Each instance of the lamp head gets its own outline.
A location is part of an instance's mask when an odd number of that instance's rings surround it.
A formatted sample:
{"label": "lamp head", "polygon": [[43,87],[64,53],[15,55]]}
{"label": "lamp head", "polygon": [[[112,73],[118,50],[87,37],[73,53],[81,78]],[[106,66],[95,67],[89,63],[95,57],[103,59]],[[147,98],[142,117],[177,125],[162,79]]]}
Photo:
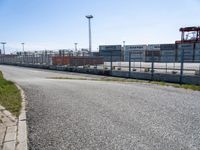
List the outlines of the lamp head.
{"label": "lamp head", "polygon": [[89,19],[93,18],[93,16],[91,15],[86,15],[88,16],[84,16]]}

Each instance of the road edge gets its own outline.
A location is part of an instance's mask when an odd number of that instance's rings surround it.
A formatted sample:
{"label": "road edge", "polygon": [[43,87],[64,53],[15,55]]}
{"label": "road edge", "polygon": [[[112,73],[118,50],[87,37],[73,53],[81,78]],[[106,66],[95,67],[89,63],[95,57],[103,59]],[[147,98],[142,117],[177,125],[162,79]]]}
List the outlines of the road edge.
{"label": "road edge", "polygon": [[22,100],[21,106],[22,105],[21,111],[18,119],[17,137],[16,150],[28,150],[28,140],[27,133],[28,135],[27,128],[26,112],[26,102],[25,95],[23,90],[19,85],[15,84],[20,91]]}

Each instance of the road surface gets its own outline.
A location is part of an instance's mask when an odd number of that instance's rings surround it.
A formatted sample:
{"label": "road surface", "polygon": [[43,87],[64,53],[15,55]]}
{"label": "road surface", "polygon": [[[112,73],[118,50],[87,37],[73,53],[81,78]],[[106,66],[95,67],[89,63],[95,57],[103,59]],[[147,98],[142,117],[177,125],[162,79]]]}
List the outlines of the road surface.
{"label": "road surface", "polygon": [[97,149],[102,150],[134,150],[196,150],[200,149],[200,92],[163,86],[140,83],[125,83],[98,81],[63,79],[51,79],[48,77],[76,77],[99,78],[99,76],[95,76],[72,73],[43,70],[27,68],[7,66],[0,66],[0,68],[6,78],[15,82],[21,86],[25,92],[27,100],[27,114],[28,130],[29,146],[30,150],[93,150]]}

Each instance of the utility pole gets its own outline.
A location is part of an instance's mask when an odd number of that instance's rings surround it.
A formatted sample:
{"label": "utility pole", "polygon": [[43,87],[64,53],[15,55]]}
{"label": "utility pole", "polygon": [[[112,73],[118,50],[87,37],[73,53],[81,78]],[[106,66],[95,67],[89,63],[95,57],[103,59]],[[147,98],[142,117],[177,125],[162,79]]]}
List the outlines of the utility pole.
{"label": "utility pole", "polygon": [[22,49],[23,53],[22,60],[24,64],[25,57],[24,48],[24,44],[26,43],[21,43],[22,45]]}
{"label": "utility pole", "polygon": [[91,53],[92,47],[91,33],[91,19],[94,17],[91,15],[87,15],[86,17],[88,20],[89,34],[89,53]]}

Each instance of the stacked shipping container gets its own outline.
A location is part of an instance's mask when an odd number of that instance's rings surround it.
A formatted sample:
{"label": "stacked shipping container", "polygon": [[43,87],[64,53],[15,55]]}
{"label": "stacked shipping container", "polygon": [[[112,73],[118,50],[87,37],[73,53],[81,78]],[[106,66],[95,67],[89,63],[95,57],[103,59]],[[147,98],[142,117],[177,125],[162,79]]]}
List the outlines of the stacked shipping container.
{"label": "stacked shipping container", "polygon": [[160,47],[160,52],[161,50],[160,55],[161,55],[160,60],[162,62],[174,62],[175,61],[176,53],[176,48],[175,44],[161,44]]}
{"label": "stacked shipping container", "polygon": [[200,43],[196,43],[195,46],[195,55],[194,62],[200,62]]}
{"label": "stacked shipping container", "polygon": [[152,61],[159,62],[160,60],[160,44],[151,44],[147,46],[147,49],[145,53],[145,61],[149,62]]}
{"label": "stacked shipping container", "polygon": [[147,45],[127,45],[126,47],[125,45],[124,56],[124,61],[128,62],[129,60],[129,55],[131,55],[130,60],[131,58],[131,61],[139,62],[141,61],[145,61],[145,50],[147,49]]}
{"label": "stacked shipping container", "polygon": [[104,59],[104,61],[106,61],[110,62],[111,60],[111,55],[112,57],[112,61],[122,61],[123,56],[122,53],[122,49],[121,45],[101,45],[103,46],[99,46],[99,55],[103,57]]}
{"label": "stacked shipping container", "polygon": [[178,44],[177,47],[177,61],[179,62],[181,61],[182,51],[184,54],[183,53],[184,62],[193,62],[194,58],[194,43],[184,43],[182,44]]}
{"label": "stacked shipping container", "polygon": [[53,57],[52,58],[52,64],[55,65],[62,65],[77,66],[92,65],[104,64],[103,63],[103,59],[102,57],[98,57],[84,56],[85,57],[81,56],[55,56]]}

